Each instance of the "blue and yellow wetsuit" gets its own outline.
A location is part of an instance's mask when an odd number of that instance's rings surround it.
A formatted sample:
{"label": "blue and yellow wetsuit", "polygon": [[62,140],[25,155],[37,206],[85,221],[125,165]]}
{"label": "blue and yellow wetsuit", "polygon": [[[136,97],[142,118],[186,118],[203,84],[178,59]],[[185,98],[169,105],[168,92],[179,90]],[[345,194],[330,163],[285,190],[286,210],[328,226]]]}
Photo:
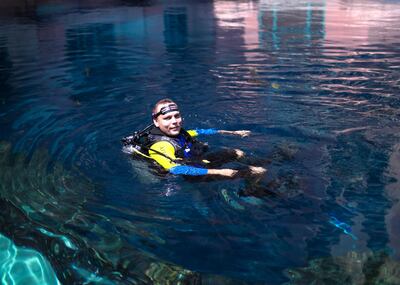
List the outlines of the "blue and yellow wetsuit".
{"label": "blue and yellow wetsuit", "polygon": [[218,131],[214,129],[198,129],[186,131],[182,129],[180,134],[176,137],[167,137],[157,128],[155,128],[149,132],[149,150],[147,154],[166,170],[173,174],[190,175],[192,176],[205,175],[209,172],[206,168],[187,165],[184,165],[185,159],[198,158],[202,155],[202,150],[195,144],[199,143],[193,138],[199,135],[209,135],[218,133]]}

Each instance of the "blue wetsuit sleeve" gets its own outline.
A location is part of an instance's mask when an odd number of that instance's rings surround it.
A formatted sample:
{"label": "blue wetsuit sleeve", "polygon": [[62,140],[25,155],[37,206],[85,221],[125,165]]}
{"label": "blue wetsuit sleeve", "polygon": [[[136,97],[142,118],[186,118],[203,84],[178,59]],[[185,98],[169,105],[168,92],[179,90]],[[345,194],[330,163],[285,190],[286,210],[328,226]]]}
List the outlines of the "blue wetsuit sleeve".
{"label": "blue wetsuit sleeve", "polygon": [[208,172],[208,170],[204,168],[195,167],[184,165],[178,165],[169,169],[169,172],[176,175],[182,175],[197,176],[206,175]]}
{"label": "blue wetsuit sleeve", "polygon": [[218,130],[213,128],[209,128],[211,129],[194,129],[198,135],[210,135],[217,134],[218,132]]}

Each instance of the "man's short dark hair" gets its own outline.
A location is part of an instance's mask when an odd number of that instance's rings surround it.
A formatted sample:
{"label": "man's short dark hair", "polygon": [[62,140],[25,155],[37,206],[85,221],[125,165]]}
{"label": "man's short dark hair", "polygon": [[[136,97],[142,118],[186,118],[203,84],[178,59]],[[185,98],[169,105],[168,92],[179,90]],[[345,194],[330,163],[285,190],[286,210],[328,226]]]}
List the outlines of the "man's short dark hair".
{"label": "man's short dark hair", "polygon": [[154,106],[152,112],[154,115],[157,111],[157,109],[159,105],[165,104],[170,103],[168,104],[173,104],[177,105],[174,101],[168,98],[166,98],[159,100]]}

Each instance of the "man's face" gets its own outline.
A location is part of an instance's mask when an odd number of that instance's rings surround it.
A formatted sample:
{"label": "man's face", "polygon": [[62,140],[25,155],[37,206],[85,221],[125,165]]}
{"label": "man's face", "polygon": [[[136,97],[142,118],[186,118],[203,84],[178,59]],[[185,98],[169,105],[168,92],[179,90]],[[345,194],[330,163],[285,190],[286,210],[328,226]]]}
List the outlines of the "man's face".
{"label": "man's face", "polygon": [[[177,110],[175,111],[167,112],[165,115],[161,114],[155,119],[153,119],[155,126],[159,128],[162,132],[169,136],[177,136],[180,132],[182,125],[182,118],[179,111]],[[163,107],[167,107],[172,103],[165,103],[167,104],[162,104],[157,107],[156,112],[157,114]]]}

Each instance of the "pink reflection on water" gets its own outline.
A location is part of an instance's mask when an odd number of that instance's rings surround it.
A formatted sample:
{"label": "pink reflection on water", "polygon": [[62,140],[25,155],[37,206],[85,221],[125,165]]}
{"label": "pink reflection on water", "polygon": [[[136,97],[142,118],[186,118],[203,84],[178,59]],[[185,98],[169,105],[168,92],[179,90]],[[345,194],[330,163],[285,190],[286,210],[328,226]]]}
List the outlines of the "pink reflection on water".
{"label": "pink reflection on water", "polygon": [[[259,34],[258,7],[256,3],[252,2],[231,2],[219,1],[214,3],[214,9],[219,30],[226,31],[237,29],[236,30],[240,32],[234,34],[237,39],[228,39],[240,44],[243,48],[243,54],[247,59],[251,59],[257,55],[247,51],[250,49],[257,48],[259,44]],[[221,37],[226,38],[223,36],[221,32]]]}
{"label": "pink reflection on water", "polygon": [[400,3],[386,3],[362,1],[326,1],[325,24],[326,33],[325,44],[329,45],[333,42],[350,47],[373,43],[378,43],[382,41],[387,41],[387,39],[396,39],[395,35],[400,35],[399,27],[391,26],[389,24],[397,21],[392,20],[400,18]]}

